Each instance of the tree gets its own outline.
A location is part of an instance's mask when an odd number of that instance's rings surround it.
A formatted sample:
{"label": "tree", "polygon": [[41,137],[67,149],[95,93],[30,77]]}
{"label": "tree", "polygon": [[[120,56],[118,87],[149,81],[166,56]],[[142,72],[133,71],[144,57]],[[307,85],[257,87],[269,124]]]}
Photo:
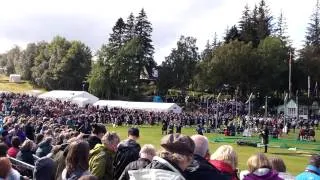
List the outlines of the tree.
{"label": "tree", "polygon": [[125,41],[128,41],[134,38],[136,34],[135,29],[135,18],[132,12],[127,19],[126,25],[125,28]]}
{"label": "tree", "polygon": [[[167,72],[170,71],[171,76],[172,74],[171,80],[173,87],[181,89],[187,89],[191,83],[195,73],[196,64],[199,62],[198,48],[196,45],[196,39],[192,37],[187,37],[181,36],[178,42],[177,43],[177,48],[172,49],[170,55],[165,58],[165,62],[163,62],[162,66],[164,69],[164,71],[160,71],[160,77],[164,75],[163,72]],[[162,78],[159,79],[162,80]]]}
{"label": "tree", "polygon": [[273,18],[268,7],[265,2],[265,0],[261,0],[259,4],[257,17],[256,22],[257,20],[257,38],[260,40],[262,40],[271,35],[272,29],[273,31],[273,26],[272,22]]}
{"label": "tree", "polygon": [[236,40],[240,38],[240,35],[236,26],[235,25],[233,26],[229,29],[228,29],[226,34],[224,38],[226,44],[227,43],[228,43],[232,41]]}
{"label": "tree", "polygon": [[112,33],[110,34],[108,46],[108,56],[111,57],[116,55],[121,47],[124,45],[125,41],[125,37],[126,25],[123,20],[122,18],[119,18],[116,23],[115,25],[112,29]]}
{"label": "tree", "polygon": [[250,9],[247,3],[243,12],[241,19],[239,23],[240,35],[240,40],[246,42],[246,43],[251,42],[256,38],[252,37],[255,36],[253,26],[252,18],[250,13]]}
{"label": "tree", "polygon": [[288,29],[286,19],[284,16],[282,11],[281,11],[279,16],[277,20],[275,31],[275,36],[281,39],[281,41],[285,43],[286,44],[290,44],[289,35],[288,37],[287,31],[287,27]]}
{"label": "tree", "polygon": [[16,46],[10,50],[6,53],[6,57],[7,63],[6,61],[7,75],[9,75],[15,73],[20,73],[21,68],[20,65],[20,54],[21,52],[19,47],[17,46]]}
{"label": "tree", "polygon": [[143,73],[142,69],[145,67],[150,75],[151,73],[152,75],[152,70],[156,65],[156,64],[153,58],[154,50],[154,48],[152,44],[151,34],[153,29],[151,23],[148,21],[147,16],[143,8],[139,13],[139,14],[136,18],[135,30],[136,36],[139,42],[141,47],[140,52],[138,52],[137,60],[139,63],[139,72]]}
{"label": "tree", "polygon": [[309,23],[309,27],[307,28],[306,39],[306,45],[309,46],[311,45],[319,48],[320,50],[320,4],[319,0],[317,0],[316,4],[315,9],[311,17],[311,22]]}
{"label": "tree", "polygon": [[36,44],[34,43],[29,43],[24,51],[23,50],[20,57],[21,67],[21,72],[20,72],[23,79],[27,80],[31,80],[32,76],[32,68],[34,65],[35,58],[37,57],[38,53],[38,48]]}

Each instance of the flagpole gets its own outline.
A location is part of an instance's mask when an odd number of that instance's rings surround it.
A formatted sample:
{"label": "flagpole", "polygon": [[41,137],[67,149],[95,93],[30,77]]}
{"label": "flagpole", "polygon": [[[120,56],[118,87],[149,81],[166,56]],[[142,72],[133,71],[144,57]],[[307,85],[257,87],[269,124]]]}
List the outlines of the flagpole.
{"label": "flagpole", "polygon": [[289,60],[289,100],[291,97],[292,86],[291,79],[291,74],[292,64],[291,66],[292,60],[292,55],[291,50],[289,54],[290,54],[289,57],[290,55]]}

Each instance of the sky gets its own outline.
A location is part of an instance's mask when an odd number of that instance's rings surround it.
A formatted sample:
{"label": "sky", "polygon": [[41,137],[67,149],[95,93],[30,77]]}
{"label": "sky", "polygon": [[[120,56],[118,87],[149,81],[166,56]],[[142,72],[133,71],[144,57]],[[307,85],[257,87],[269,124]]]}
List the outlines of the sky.
{"label": "sky", "polygon": [[[117,19],[121,17],[126,20],[130,13],[138,14],[142,7],[145,9],[149,20],[153,26],[152,38],[155,49],[154,58],[159,65],[176,45],[178,39],[182,35],[195,37],[200,51],[203,49],[208,40],[212,40],[215,33],[221,41],[227,28],[237,24],[247,3],[251,9],[255,4],[258,4],[259,0],[27,0],[9,0],[1,2],[0,11],[0,53],[4,53],[10,49],[15,45],[25,48],[27,43],[42,41],[40,40],[50,41],[54,36],[59,35],[66,37],[69,40],[79,40],[85,43],[91,48],[93,52],[100,48],[102,44],[106,42]],[[305,34],[316,0],[266,0],[273,16],[277,18],[282,10],[287,22],[289,35],[294,47],[299,48],[302,46]]]}

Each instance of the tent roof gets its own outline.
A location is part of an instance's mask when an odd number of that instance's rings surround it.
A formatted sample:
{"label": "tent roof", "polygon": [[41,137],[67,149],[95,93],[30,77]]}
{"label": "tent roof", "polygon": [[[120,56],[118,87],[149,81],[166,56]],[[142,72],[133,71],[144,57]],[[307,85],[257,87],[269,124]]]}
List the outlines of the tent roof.
{"label": "tent roof", "polygon": [[168,103],[150,102],[137,102],[123,101],[105,100],[101,100],[93,104],[99,106],[117,107],[127,109],[139,109],[144,110],[161,111],[165,111],[174,110],[182,112],[181,111],[181,107],[174,103]]}
{"label": "tent roof", "polygon": [[[56,90],[52,91],[39,95],[39,98],[50,99],[71,100],[77,99],[81,101],[85,101],[83,100],[86,99],[88,99],[93,103],[99,100],[97,97],[85,91],[71,91],[59,90]],[[80,98],[85,98],[83,99]]]}

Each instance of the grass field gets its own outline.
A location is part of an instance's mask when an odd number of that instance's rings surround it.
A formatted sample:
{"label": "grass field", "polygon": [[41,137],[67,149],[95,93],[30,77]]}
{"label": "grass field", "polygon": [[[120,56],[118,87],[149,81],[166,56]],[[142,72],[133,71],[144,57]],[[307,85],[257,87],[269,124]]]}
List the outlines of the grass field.
{"label": "grass field", "polygon": [[[320,148],[320,143],[314,142],[306,142],[304,143],[296,141],[297,135],[292,133],[288,136],[284,136],[281,140],[272,140],[270,137],[270,144],[273,146],[279,145],[283,145],[282,139],[286,144],[288,146],[293,147],[297,147],[297,151],[290,151],[285,148],[269,148],[267,156],[276,156],[281,157],[285,162],[287,167],[287,171],[295,175],[303,171],[308,161],[310,154],[319,152]],[[218,134],[214,134],[205,134],[208,138],[210,142],[210,153],[212,153],[221,145],[225,144],[229,144],[233,146],[236,150],[238,154],[239,160],[239,169],[242,170],[247,169],[246,163],[248,158],[253,154],[259,152],[263,152],[262,148],[249,147],[239,146],[235,143],[236,138],[241,138],[239,137],[229,137],[231,138],[226,140],[229,142],[215,142],[212,140],[219,138],[227,138],[222,135]],[[140,137],[139,142],[141,145],[146,144],[152,144],[159,148],[160,140],[162,136],[161,133],[161,127],[157,126],[152,127],[140,127]],[[108,130],[117,132],[120,135],[121,139],[125,139],[127,135],[127,127],[121,127],[113,128],[112,126],[108,126]],[[183,128],[181,133],[188,135],[192,135],[196,133],[194,128]],[[320,131],[318,131],[316,137],[319,137]],[[310,150],[299,150],[299,148],[308,149]]]}
{"label": "grass field", "polygon": [[22,81],[19,83],[13,83],[9,82],[9,78],[7,76],[1,75],[0,76],[0,91],[7,91],[17,93],[23,93],[34,89],[34,87],[27,81]]}

